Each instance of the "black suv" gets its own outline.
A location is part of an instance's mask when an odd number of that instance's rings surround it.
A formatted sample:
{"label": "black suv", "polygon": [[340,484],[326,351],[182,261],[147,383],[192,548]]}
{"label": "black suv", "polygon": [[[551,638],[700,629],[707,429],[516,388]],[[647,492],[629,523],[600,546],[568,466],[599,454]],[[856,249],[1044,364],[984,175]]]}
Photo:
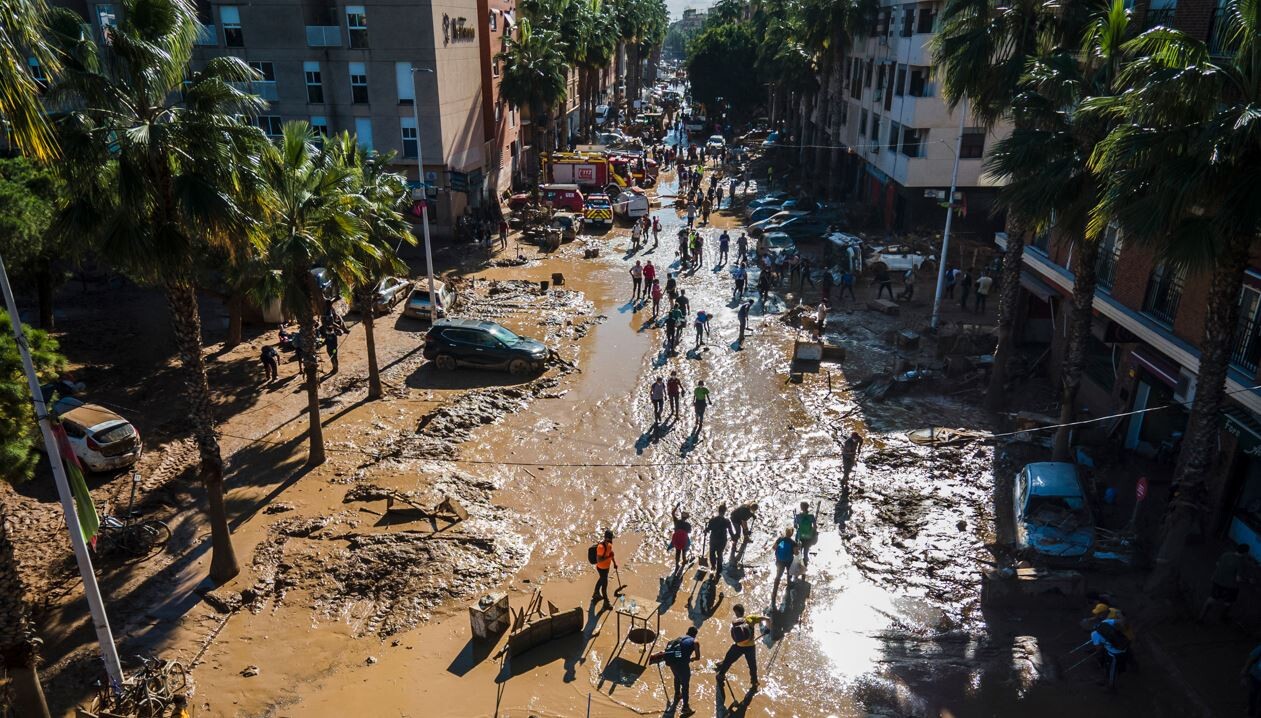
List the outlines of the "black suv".
{"label": "black suv", "polygon": [[461,319],[442,319],[434,324],[426,335],[422,355],[441,370],[452,370],[461,365],[470,367],[488,369],[506,369],[516,376],[543,369],[550,352],[547,346],[535,340],[518,336],[495,322]]}

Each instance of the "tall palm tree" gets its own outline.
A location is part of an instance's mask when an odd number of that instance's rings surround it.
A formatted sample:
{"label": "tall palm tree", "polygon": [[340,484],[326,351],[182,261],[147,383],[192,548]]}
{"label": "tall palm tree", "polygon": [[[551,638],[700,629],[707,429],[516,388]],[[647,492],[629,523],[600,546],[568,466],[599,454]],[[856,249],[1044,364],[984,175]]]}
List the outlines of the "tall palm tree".
{"label": "tall palm tree", "polygon": [[1261,4],[1256,0],[1227,0],[1222,12],[1224,47],[1217,57],[1200,42],[1162,26],[1143,33],[1130,44],[1137,58],[1124,72],[1129,88],[1116,97],[1096,100],[1087,107],[1122,121],[1095,152],[1094,166],[1107,181],[1100,207],[1092,221],[1096,233],[1111,218],[1126,232],[1127,244],[1145,245],[1171,266],[1209,273],[1210,278],[1195,392],[1174,478],[1175,493],[1148,590],[1172,589],[1188,534],[1205,508],[1208,478],[1216,456],[1220,414],[1226,403],[1225,384],[1236,330],[1243,279],[1261,221],[1261,37]]}
{"label": "tall palm tree", "polygon": [[209,249],[235,252],[248,224],[239,204],[240,179],[262,134],[239,118],[261,108],[259,100],[236,88],[254,75],[242,60],[226,56],[209,61],[201,71],[189,73],[188,62],[199,27],[195,7],[186,0],[125,0],[117,27],[109,31],[109,43],[97,47],[84,20],[66,9],[54,10],[51,25],[65,65],[61,77],[48,90],[47,101],[59,114],[58,134],[66,160],[59,165],[75,192],[60,219],[62,230],[91,237],[98,253],[137,280],[160,288],[165,295],[178,351],[184,397],[200,456],[200,477],[206,489],[213,550],[209,576],[220,583],[238,574],[223,498],[223,465],[201,343],[201,325],[195,281],[197,266]]}
{"label": "tall palm tree", "polygon": [[1060,426],[1054,437],[1054,457],[1061,462],[1069,458],[1069,441],[1093,318],[1093,307],[1100,247],[1097,236],[1086,233],[1091,214],[1100,199],[1102,180],[1088,162],[1096,147],[1107,135],[1113,122],[1098,113],[1079,111],[1080,104],[1093,98],[1113,96],[1118,92],[1130,20],[1123,0],[1114,0],[1108,5],[1099,4],[1076,48],[1067,44],[1046,56],[1032,60],[1012,109],[1018,125],[1009,137],[995,144],[985,166],[987,171],[1007,182],[1000,192],[1000,204],[1028,221],[1033,232],[1055,232],[1059,241],[1072,243],[1073,303],[1068,318],[1068,342],[1061,370]]}
{"label": "tall palm tree", "polygon": [[264,189],[266,212],[257,229],[265,239],[270,265],[281,274],[283,308],[299,321],[302,347],[302,363],[308,400],[309,438],[308,465],[321,465],[326,459],[320,416],[318,353],[315,349],[318,318],[324,313],[329,288],[321,286],[312,269],[324,268],[332,281],[331,291],[344,293],[364,280],[362,256],[372,253],[365,247],[365,225],[361,215],[366,207],[361,194],[357,194],[358,172],[340,160],[334,148],[355,140],[344,135],[326,142],[322,151],[316,144],[314,132],[306,121],[285,123],[279,141],[264,148],[259,158],[258,175]]}
{"label": "tall palm tree", "polygon": [[555,106],[565,100],[567,95],[566,73],[567,61],[561,40],[556,31],[543,27],[535,27],[527,17],[519,20],[517,36],[509,39],[507,49],[496,56],[496,60],[504,63],[500,84],[500,97],[513,106],[525,109],[529,114],[534,145],[537,154],[534,171],[536,188],[539,180],[541,154],[547,145],[548,117]]}
{"label": "tall palm tree", "polygon": [[50,160],[58,154],[55,138],[50,130],[40,99],[41,88],[29,70],[28,57],[34,58],[46,75],[52,77],[59,69],[59,58],[49,42],[46,27],[48,8],[43,0],[18,0],[0,4],[0,116],[7,124],[8,138],[17,149],[27,156],[41,160]]}
{"label": "tall palm tree", "polygon": [[[942,11],[941,30],[934,39],[934,64],[941,68],[943,95],[952,111],[959,111],[966,97],[968,112],[987,128],[1011,116],[1012,103],[1022,88],[1022,80],[1029,61],[1046,53],[1061,44],[1061,37],[1078,37],[1081,8],[1073,4],[1064,5],[1036,0],[948,0]],[[987,408],[996,409],[1004,405],[1008,362],[1013,346],[1013,330],[1024,246],[1031,221],[1014,205],[1007,212],[1007,245],[999,291],[998,339],[986,401]],[[1023,118],[1015,116],[1015,129],[1023,129]]]}
{"label": "tall palm tree", "polygon": [[396,251],[402,244],[415,245],[417,240],[402,212],[410,199],[405,176],[387,169],[393,155],[368,154],[350,135],[342,135],[332,147],[336,161],[355,170],[356,191],[364,199],[360,217],[364,226],[366,241],[356,244],[363,275],[352,288],[353,295],[361,310],[368,356],[369,399],[379,399],[383,395],[375,342],[373,302],[377,283],[389,276],[407,272],[408,266],[399,259]]}

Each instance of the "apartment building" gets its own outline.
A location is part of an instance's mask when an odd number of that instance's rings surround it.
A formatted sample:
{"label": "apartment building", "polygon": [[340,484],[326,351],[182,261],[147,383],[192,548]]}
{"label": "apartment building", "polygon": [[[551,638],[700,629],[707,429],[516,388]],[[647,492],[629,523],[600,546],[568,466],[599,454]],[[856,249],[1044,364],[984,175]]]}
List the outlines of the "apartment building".
{"label": "apartment building", "polygon": [[478,36],[482,59],[482,109],[484,152],[487,170],[486,185],[489,194],[500,197],[509,192],[522,178],[525,165],[520,112],[501,100],[499,92],[502,64],[495,56],[507,49],[507,44],[517,20],[514,0],[478,0],[479,26],[485,29]]}
{"label": "apartment building", "polygon": [[[844,104],[840,107],[843,136],[837,139],[849,149],[841,170],[849,195],[876,207],[884,228],[897,231],[939,227],[945,217],[941,204],[950,185],[957,140],[960,134],[960,112],[951,112],[942,98],[929,44],[937,30],[941,2],[901,3],[885,0],[867,37],[857,37],[844,66],[843,89]],[[965,117],[959,149],[960,159],[956,201],[962,203],[963,222],[970,216],[974,223],[987,221],[997,192],[997,181],[981,170],[987,149],[1011,131],[1005,124],[987,131]]]}

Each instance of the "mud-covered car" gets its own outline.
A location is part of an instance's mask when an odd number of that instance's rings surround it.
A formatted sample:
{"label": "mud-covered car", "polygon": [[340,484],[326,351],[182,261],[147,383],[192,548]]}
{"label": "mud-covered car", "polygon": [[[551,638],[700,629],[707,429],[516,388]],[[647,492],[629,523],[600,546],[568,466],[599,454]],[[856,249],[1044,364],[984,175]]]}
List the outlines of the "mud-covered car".
{"label": "mud-covered car", "polygon": [[550,353],[547,346],[535,340],[519,336],[495,322],[466,319],[442,319],[435,323],[426,335],[422,353],[426,359],[432,361],[437,368],[444,371],[453,370],[460,366],[485,369],[504,369],[515,375],[521,375],[542,370]]}
{"label": "mud-covered car", "polygon": [[[389,312],[410,293],[413,284],[408,278],[393,276],[381,279],[374,288],[371,304],[371,310],[377,315],[385,314]],[[361,313],[367,309],[356,296],[353,308]]]}
{"label": "mud-covered car", "polygon": [[1013,491],[1017,549],[1030,551],[1051,564],[1075,563],[1088,557],[1094,544],[1095,527],[1086,492],[1075,465],[1064,462],[1039,462],[1028,464],[1015,475]]}
{"label": "mud-covered car", "polygon": [[125,468],[133,465],[140,459],[142,448],[139,433],[131,423],[116,413],[102,406],[84,402],[74,397],[62,397],[53,404],[52,411],[58,418],[65,431],[70,446],[77,458],[91,471],[102,472]]}

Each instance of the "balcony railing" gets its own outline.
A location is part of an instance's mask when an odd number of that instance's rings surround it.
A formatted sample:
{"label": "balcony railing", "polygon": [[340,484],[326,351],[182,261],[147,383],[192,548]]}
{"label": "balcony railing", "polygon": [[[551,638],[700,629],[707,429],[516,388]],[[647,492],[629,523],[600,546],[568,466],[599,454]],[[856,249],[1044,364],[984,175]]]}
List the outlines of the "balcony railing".
{"label": "balcony railing", "polygon": [[217,26],[214,24],[200,24],[195,42],[196,46],[217,46],[218,42],[217,35]]}
{"label": "balcony railing", "polygon": [[1236,330],[1234,343],[1230,358],[1231,363],[1247,372],[1249,376],[1256,376],[1258,369],[1258,360],[1261,356],[1261,339],[1258,335],[1257,318],[1255,313],[1252,317],[1241,318]]}
{"label": "balcony railing", "polygon": [[279,99],[276,81],[255,81],[250,84],[250,91],[262,99],[269,101],[276,101]]}
{"label": "balcony railing", "polygon": [[305,26],[308,47],[340,47],[342,44],[339,26]]}

